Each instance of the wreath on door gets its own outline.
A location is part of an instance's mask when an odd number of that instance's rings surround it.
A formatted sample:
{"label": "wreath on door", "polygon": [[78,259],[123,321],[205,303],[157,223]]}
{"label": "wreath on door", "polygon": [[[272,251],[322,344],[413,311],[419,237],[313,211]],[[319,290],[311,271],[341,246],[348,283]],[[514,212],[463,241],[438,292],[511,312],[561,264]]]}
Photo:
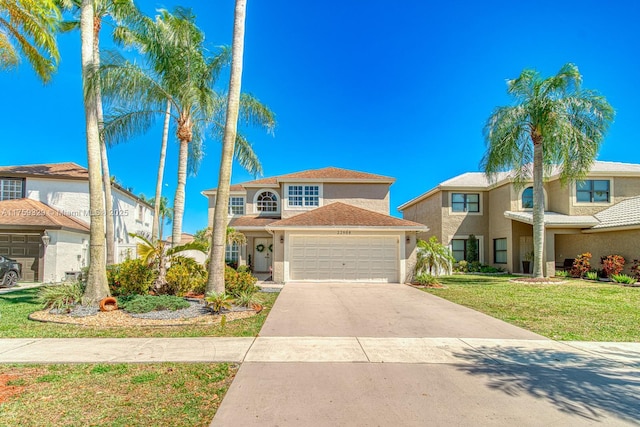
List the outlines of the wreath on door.
{"label": "wreath on door", "polygon": [[270,253],[271,252],[273,251],[273,244],[270,244],[268,248]]}
{"label": "wreath on door", "polygon": [[256,250],[259,252],[263,252],[265,248],[266,247],[262,244],[258,244],[256,247]]}

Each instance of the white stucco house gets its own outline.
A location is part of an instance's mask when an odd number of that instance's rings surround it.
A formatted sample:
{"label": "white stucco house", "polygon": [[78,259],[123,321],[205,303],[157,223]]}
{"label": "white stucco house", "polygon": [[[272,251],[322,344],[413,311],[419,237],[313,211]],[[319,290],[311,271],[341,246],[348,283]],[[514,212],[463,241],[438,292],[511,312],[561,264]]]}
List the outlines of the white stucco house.
{"label": "white stucco house", "polygon": [[[74,163],[58,163],[17,166],[0,166],[0,254],[14,259],[22,264],[22,281],[50,282],[61,281],[88,264],[89,230],[90,221],[88,169]],[[119,185],[112,182],[115,261],[120,262],[128,256],[136,256],[136,242],[128,233],[151,234],[153,207]]]}
{"label": "white stucco house", "polygon": [[[275,282],[303,281],[335,281],[403,283],[412,279],[416,255],[416,233],[429,231],[425,225],[390,216],[389,193],[393,178],[374,174],[331,167],[304,171],[231,185],[229,205],[229,225],[247,236],[246,246],[231,245],[227,247],[226,260],[241,265],[250,265],[254,273],[271,273]],[[209,200],[209,226],[212,226],[217,189],[202,192]]]}

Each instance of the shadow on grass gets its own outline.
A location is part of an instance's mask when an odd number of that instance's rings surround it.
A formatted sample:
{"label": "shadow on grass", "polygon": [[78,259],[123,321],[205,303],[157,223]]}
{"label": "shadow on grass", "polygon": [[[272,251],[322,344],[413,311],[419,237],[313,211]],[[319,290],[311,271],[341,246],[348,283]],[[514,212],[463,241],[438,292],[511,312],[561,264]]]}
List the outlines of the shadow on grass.
{"label": "shadow on grass", "polygon": [[507,280],[514,276],[500,275],[488,275],[484,276],[476,275],[453,275],[451,276],[441,276],[438,278],[440,282],[445,285],[467,285],[490,284],[499,284],[506,283]]}
{"label": "shadow on grass", "polygon": [[[637,366],[633,368],[622,364],[590,356],[584,356],[576,353],[541,349],[534,350],[514,347],[502,348],[476,347],[476,349],[455,354],[471,364],[457,365],[458,369],[470,375],[486,377],[488,388],[501,391],[510,396],[517,396],[525,393],[537,399],[544,399],[556,407],[559,411],[594,421],[601,421],[609,414],[636,424],[640,418],[640,406],[638,398],[640,394],[640,372]],[[639,358],[637,353],[619,354],[619,356]]]}
{"label": "shadow on grass", "polygon": [[37,299],[38,289],[36,288],[30,288],[32,289],[19,290],[13,291],[8,293],[0,294],[0,304],[29,304],[40,305]]}

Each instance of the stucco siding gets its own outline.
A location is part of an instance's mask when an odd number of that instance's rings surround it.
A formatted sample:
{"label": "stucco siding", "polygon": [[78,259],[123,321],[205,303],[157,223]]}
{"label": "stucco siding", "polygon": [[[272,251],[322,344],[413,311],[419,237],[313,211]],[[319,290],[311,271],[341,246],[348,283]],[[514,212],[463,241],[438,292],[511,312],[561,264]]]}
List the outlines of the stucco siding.
{"label": "stucco siding", "polygon": [[[509,271],[514,271],[514,263],[512,226],[511,221],[504,216],[505,211],[513,209],[515,206],[518,193],[512,185],[503,185],[490,191],[489,196],[490,202],[488,211],[489,219],[489,230],[485,245],[488,255],[485,259],[485,263],[497,266],[505,269]],[[507,264],[495,264],[493,249],[493,240],[502,238],[507,238]]]}
{"label": "stucco siding", "polygon": [[429,227],[429,231],[419,233],[418,237],[425,240],[430,238],[431,236],[435,236],[441,243],[443,238],[442,227],[442,192],[436,192],[436,193],[425,199],[409,207],[403,211],[403,219],[409,220],[423,224]]}
{"label": "stucco siding", "polygon": [[48,232],[50,237],[50,241],[44,252],[44,273],[42,277],[42,282],[58,282],[64,280],[66,272],[77,272],[89,264],[88,255],[88,234],[74,232],[61,230],[55,230]]}

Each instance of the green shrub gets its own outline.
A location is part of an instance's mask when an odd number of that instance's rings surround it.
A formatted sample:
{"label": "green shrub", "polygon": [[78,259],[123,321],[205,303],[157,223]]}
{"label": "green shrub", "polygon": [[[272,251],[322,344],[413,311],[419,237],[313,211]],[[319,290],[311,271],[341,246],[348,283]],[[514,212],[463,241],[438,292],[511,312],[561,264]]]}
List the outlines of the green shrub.
{"label": "green shrub", "polygon": [[166,279],[168,287],[169,293],[176,295],[184,295],[190,292],[196,294],[204,294],[207,280],[207,272],[203,266],[193,259],[187,257],[177,256],[171,259],[171,265],[166,274]]}
{"label": "green shrub", "polygon": [[462,260],[458,262],[457,267],[457,271],[463,272],[467,272],[468,270],[468,263],[466,260]]}
{"label": "green shrub", "polygon": [[415,278],[416,283],[420,284],[421,285],[432,285],[439,284],[439,283],[436,277],[427,273],[420,273],[422,274],[418,274]]}
{"label": "green shrub", "polygon": [[239,294],[235,299],[235,304],[239,306],[246,307],[250,307],[254,304],[261,304],[262,300],[261,295],[255,292],[245,291]]}
{"label": "green shrub", "polygon": [[140,295],[144,295],[148,293],[157,273],[139,259],[129,259],[119,264],[117,273],[115,280],[118,286],[116,290],[111,292],[115,295],[129,295],[133,294]]}
{"label": "green shrub", "polygon": [[174,311],[185,308],[190,306],[189,302],[179,297],[168,295],[153,296],[151,295],[131,295],[126,297],[118,298],[118,303],[121,308],[130,313],[145,313],[153,311],[168,310]]}
{"label": "green shrub", "polygon": [[251,292],[255,293],[259,290],[255,285],[257,282],[257,278],[248,272],[238,272],[230,267],[225,267],[225,288],[226,292],[234,297],[238,297],[243,292]]}
{"label": "green shrub", "polygon": [[468,263],[467,271],[470,272],[480,272],[482,268],[482,264],[478,261],[474,261],[470,263]]}
{"label": "green shrub", "polygon": [[247,265],[240,265],[237,269],[238,273],[251,272],[251,270],[249,266]]}
{"label": "green shrub", "polygon": [[504,271],[502,268],[486,265],[482,265],[480,268],[480,272],[483,273],[500,273]]}
{"label": "green shrub", "polygon": [[637,280],[633,277],[629,276],[625,274],[613,274],[612,273],[611,278],[614,282],[624,284],[635,284]]}
{"label": "green shrub", "polygon": [[217,293],[213,292],[209,294],[205,298],[208,307],[212,309],[215,313],[219,313],[223,309],[230,309],[234,300],[233,296],[232,296],[225,292]]}
{"label": "green shrub", "polygon": [[640,260],[636,259],[634,259],[633,264],[630,269],[632,274],[636,279],[640,280]]}
{"label": "green shrub", "polygon": [[598,280],[598,272],[596,271],[590,271],[586,273],[585,276],[588,280]]}
{"label": "green shrub", "polygon": [[63,311],[69,311],[72,306],[80,302],[83,294],[82,286],[78,283],[70,283],[72,284],[67,284],[43,287],[38,292],[37,298],[39,302],[43,304],[43,309],[55,309]]}
{"label": "green shrub", "polygon": [[555,273],[555,277],[562,278],[570,277],[569,276],[569,272],[562,270],[557,270]]}
{"label": "green shrub", "polygon": [[121,286],[119,276],[120,268],[120,264],[112,264],[106,266],[107,279],[109,288],[112,295],[119,295]]}
{"label": "green shrub", "polygon": [[607,277],[611,277],[615,275],[619,275],[624,268],[625,260],[622,256],[618,255],[609,255],[601,259],[602,269],[605,273]]}
{"label": "green shrub", "polygon": [[581,254],[574,260],[570,273],[572,277],[583,278],[585,274],[591,270],[590,260],[592,256],[592,254],[588,252]]}

